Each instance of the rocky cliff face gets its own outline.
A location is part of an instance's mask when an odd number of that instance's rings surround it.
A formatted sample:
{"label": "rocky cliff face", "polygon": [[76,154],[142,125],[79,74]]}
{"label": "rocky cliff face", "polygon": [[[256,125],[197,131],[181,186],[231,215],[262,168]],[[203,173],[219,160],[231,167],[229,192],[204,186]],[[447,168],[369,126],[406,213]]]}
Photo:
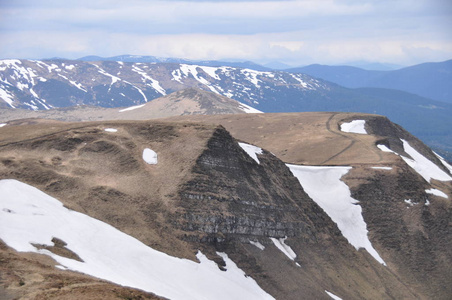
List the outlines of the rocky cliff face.
{"label": "rocky cliff face", "polygon": [[[207,148],[197,160],[192,172],[193,178],[182,185],[179,194],[180,200],[179,204],[183,209],[183,215],[173,217],[181,222],[180,227],[189,232],[193,232],[199,235],[195,240],[213,242],[220,244],[229,240],[236,240],[247,243],[251,240],[267,239],[271,237],[280,238],[298,236],[308,240],[315,241],[324,233],[334,236],[339,234],[333,223],[323,214],[321,209],[314,203],[309,198],[285,164],[270,153],[266,151],[259,155],[259,163],[252,159],[237,143],[224,128],[218,128],[207,143]],[[193,237],[186,237],[193,240]]]}

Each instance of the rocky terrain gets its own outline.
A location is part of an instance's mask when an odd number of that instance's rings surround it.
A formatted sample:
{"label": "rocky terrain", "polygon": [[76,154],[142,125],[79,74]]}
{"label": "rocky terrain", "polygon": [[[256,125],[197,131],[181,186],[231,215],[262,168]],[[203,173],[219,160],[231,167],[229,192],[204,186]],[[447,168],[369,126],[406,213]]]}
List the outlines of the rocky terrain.
{"label": "rocky terrain", "polygon": [[[192,262],[201,262],[198,251],[217,264],[219,274],[230,274],[230,259],[265,292],[277,299],[330,299],[330,293],[344,299],[448,299],[452,293],[450,285],[452,273],[448,267],[452,261],[451,203],[452,187],[451,167],[416,138],[384,117],[374,115],[343,113],[296,113],[292,114],[239,114],[208,116],[193,115],[142,121],[112,121],[71,123],[38,119],[10,121],[0,129],[0,179],[14,179],[35,187],[63,203],[65,207],[100,220],[156,250]],[[42,254],[17,252],[5,241],[0,246],[1,298],[34,298],[89,299],[94,293],[120,299],[155,299],[153,293],[163,297],[171,297],[162,292],[134,285],[143,292],[56,267],[65,264],[59,257],[67,257],[66,267],[78,259],[85,261],[87,257],[79,256],[69,236],[57,236],[43,243],[34,243],[32,250],[47,249],[59,263]],[[344,223],[357,221],[365,226],[364,231],[348,233]],[[144,149],[153,149],[159,160],[150,165],[144,155]],[[2,203],[2,218],[14,218],[14,209]],[[323,197],[316,192],[332,190],[332,195]],[[340,212],[337,205],[344,202],[349,209]],[[313,183],[305,178],[326,175]],[[357,211],[352,216],[346,211]]]}

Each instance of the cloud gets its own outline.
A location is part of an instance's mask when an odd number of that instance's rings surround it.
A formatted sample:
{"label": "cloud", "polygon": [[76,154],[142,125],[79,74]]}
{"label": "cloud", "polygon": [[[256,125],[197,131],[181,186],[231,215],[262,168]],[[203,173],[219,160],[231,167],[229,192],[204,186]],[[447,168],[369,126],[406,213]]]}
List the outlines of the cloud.
{"label": "cloud", "polygon": [[3,42],[0,57],[31,57],[36,58],[57,56],[75,58],[90,54],[108,56],[127,53],[144,55],[171,56],[195,59],[220,59],[229,58],[261,61],[278,60],[293,64],[345,62],[349,60],[364,60],[415,63],[426,59],[439,60],[449,59],[452,55],[451,45],[452,37],[452,3],[447,0],[401,0],[397,1],[349,0],[247,1],[188,1],[102,0],[56,1],[46,0],[34,1],[18,0],[0,4],[0,37]]}

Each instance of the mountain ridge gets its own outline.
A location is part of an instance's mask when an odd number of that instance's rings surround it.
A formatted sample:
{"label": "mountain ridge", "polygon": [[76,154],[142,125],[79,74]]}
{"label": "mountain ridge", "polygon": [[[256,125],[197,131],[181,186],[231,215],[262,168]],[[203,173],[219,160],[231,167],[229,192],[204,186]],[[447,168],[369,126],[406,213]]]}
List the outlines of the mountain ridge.
{"label": "mountain ridge", "polygon": [[[333,111],[356,111],[385,115],[395,122],[405,127],[447,157],[452,160],[452,141],[448,128],[451,122],[449,116],[452,112],[452,104],[436,102],[430,99],[396,91],[389,93],[382,90],[355,90],[344,88],[332,83],[312,78],[307,75],[282,72],[263,72],[254,70],[228,67],[214,67],[169,63],[151,64],[114,62],[110,61],[95,63],[76,61],[13,61],[0,61],[0,97],[4,100],[0,104],[4,107],[21,107],[29,109],[49,109],[53,107],[67,107],[77,105],[91,105],[107,107],[128,107],[140,105],[167,94],[189,87],[193,87],[213,92],[236,100],[264,112]],[[420,116],[417,121],[413,123],[413,116]]]}
{"label": "mountain ridge", "polygon": [[[427,299],[447,299],[450,292],[448,267],[452,258],[450,243],[450,199],[426,193],[434,188],[452,197],[450,181],[423,178],[416,167],[410,166],[402,157],[417,159],[418,153],[450,176],[451,171],[421,142],[398,126],[381,116],[346,113],[293,113],[289,114],[240,114],[209,116],[193,115],[150,121],[112,121],[73,123],[45,121],[34,124],[17,122],[0,128],[0,179],[15,179],[32,185],[61,201],[66,207],[106,222],[153,248],[171,255],[196,261],[195,252],[200,251],[227,273],[230,262],[217,253],[222,252],[267,292],[279,299],[328,299],[327,291],[346,299],[404,298]],[[334,184],[346,185],[352,196],[360,203],[348,204],[361,208],[367,227],[369,240],[386,265],[381,264],[365,250],[353,247],[333,216],[307,193],[309,182],[297,177],[285,163],[297,163],[301,171],[313,178],[318,169],[330,175],[339,170],[343,175],[331,179]],[[32,280],[42,271],[34,269],[30,278],[19,272],[16,277],[8,277],[7,292],[19,295],[38,283]],[[150,165],[143,160],[142,153],[148,147],[158,154],[158,164]],[[367,134],[357,133],[342,126],[360,119]],[[20,218],[8,204],[0,212],[6,216]],[[46,261],[47,271],[62,272],[50,261]],[[50,291],[44,284],[41,295],[49,295]],[[293,254],[282,253],[279,247],[292,250]],[[23,289],[12,289],[22,279]],[[62,284],[67,289],[71,289],[71,281]],[[44,283],[51,283],[54,277],[46,277]],[[245,148],[237,142],[249,143],[250,148]],[[342,201],[337,192],[333,202]],[[0,248],[2,256],[10,249]],[[57,236],[64,242],[66,236]]]}
{"label": "mountain ridge", "polygon": [[431,63],[424,63],[389,71],[367,70],[358,67],[344,66],[311,65],[304,67],[287,69],[284,71],[305,73],[315,77],[330,81],[349,88],[363,88],[367,87],[393,89],[407,92],[435,100],[450,103],[452,102],[452,92],[448,83],[452,80],[452,59],[447,61]]}

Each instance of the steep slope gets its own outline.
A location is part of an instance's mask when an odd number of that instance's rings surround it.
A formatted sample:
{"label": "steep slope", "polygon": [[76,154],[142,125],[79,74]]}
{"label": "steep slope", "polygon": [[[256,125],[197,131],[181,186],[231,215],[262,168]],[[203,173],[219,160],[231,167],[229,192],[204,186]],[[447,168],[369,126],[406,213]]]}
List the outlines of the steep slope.
{"label": "steep slope", "polygon": [[[400,127],[379,116],[372,115],[329,113],[305,113],[301,114],[262,114],[206,116],[185,116],[162,121],[121,121],[78,123],[17,122],[0,127],[0,179],[15,179],[33,186],[59,200],[67,207],[107,223],[158,251],[199,263],[196,254],[199,250],[229,275],[230,259],[265,291],[277,299],[329,299],[328,292],[346,299],[406,298],[411,299],[447,299],[451,292],[449,284],[452,277],[447,267],[452,262],[450,221],[451,217],[450,199],[443,196],[452,197],[450,168],[428,148]],[[361,233],[382,260],[370,252],[371,248],[356,244],[346,232],[331,210],[337,201],[347,201],[357,208],[365,227]],[[328,190],[337,185],[342,187],[330,196],[314,195],[302,174],[312,172],[312,165],[338,165],[323,170],[330,181],[319,181],[317,190]],[[28,294],[34,281],[20,273],[3,283],[4,290],[13,296]],[[1,254],[9,258],[13,253],[25,268],[27,256],[31,265],[39,262],[55,276],[61,274],[54,262],[2,247]],[[143,157],[144,149],[151,149],[157,153],[157,164],[147,164]],[[40,246],[51,250],[60,242],[48,240]],[[37,268],[27,270],[36,278],[45,271]],[[10,216],[13,210],[3,205],[1,213]],[[8,262],[2,265],[10,274],[14,265]],[[284,163],[302,164],[297,171]],[[233,136],[253,145],[236,142]],[[50,288],[41,285],[45,292],[51,293]],[[70,284],[65,289],[76,288]]]}

